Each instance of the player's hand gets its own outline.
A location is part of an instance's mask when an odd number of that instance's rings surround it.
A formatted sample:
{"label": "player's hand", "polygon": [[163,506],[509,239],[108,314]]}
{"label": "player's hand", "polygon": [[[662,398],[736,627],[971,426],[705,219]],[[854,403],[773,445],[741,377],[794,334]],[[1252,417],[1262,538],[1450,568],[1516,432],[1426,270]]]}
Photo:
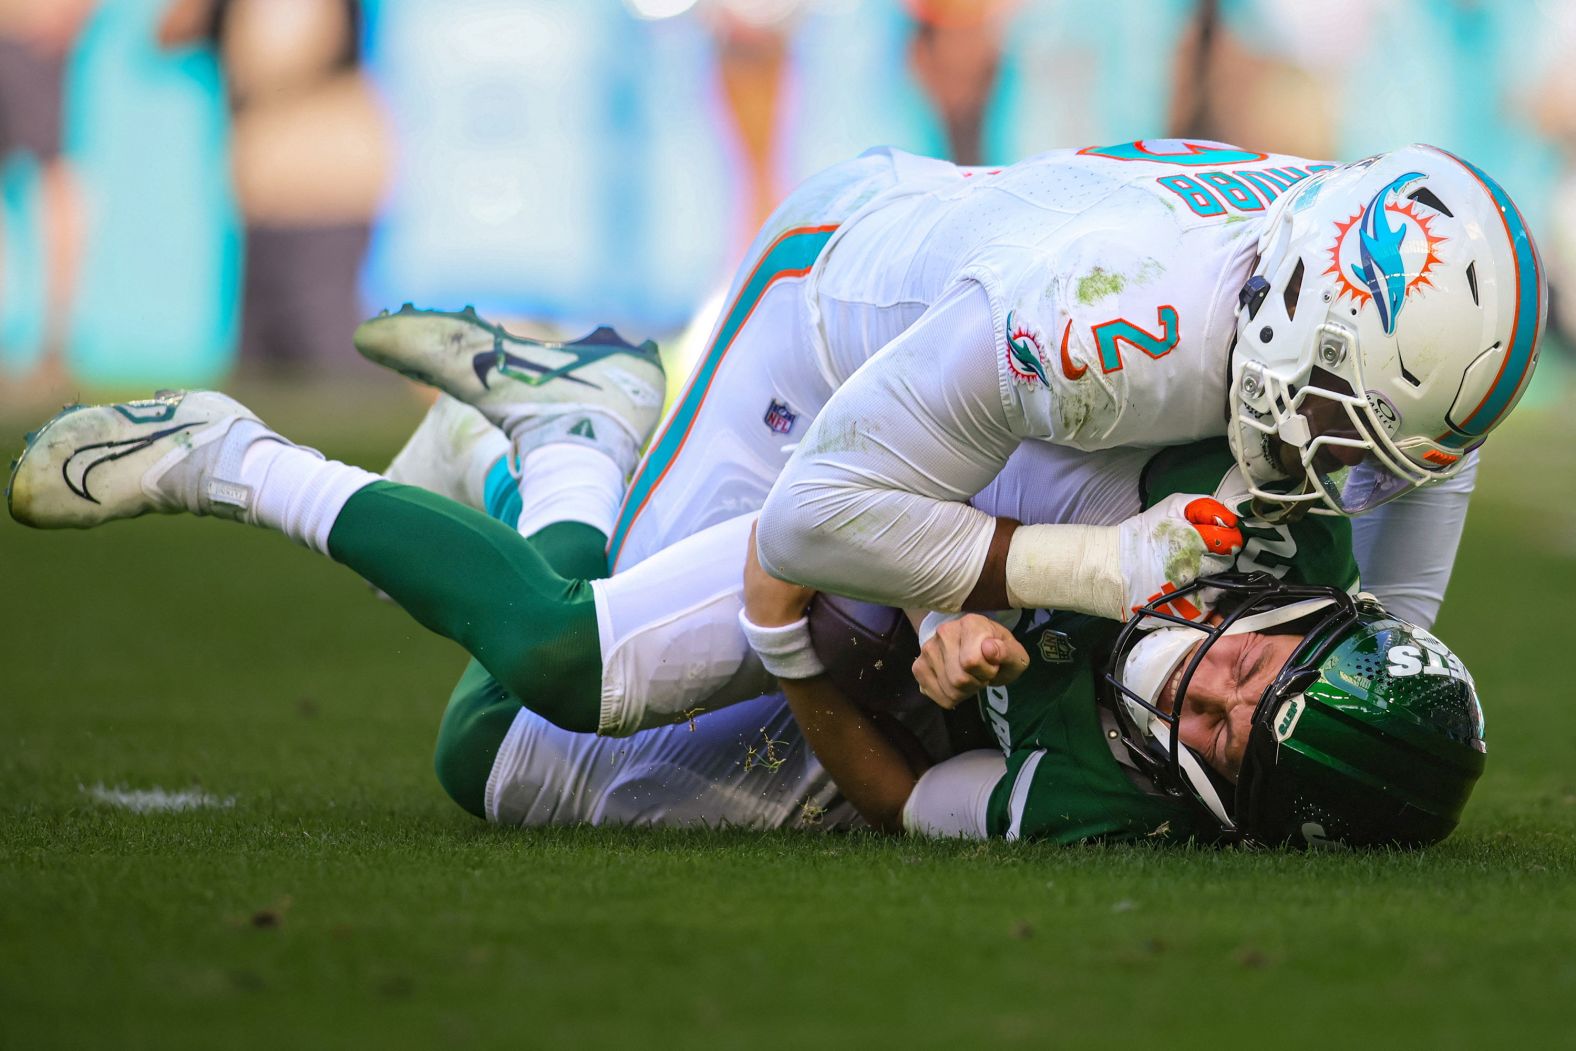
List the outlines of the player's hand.
{"label": "player's hand", "polygon": [[[1244,545],[1236,514],[1213,498],[1178,493],[1118,526],[1125,603],[1122,620],[1132,610],[1171,590],[1186,586],[1199,577],[1229,570]],[[1208,611],[1208,603],[1196,595],[1191,602],[1179,602],[1173,607],[1178,614],[1194,620]]]}
{"label": "player's hand", "polygon": [[977,614],[968,614],[960,618],[943,623],[922,648],[920,656],[913,664],[913,672],[922,692],[943,708],[952,709],[987,687],[1007,685],[1016,680],[1029,665],[1029,654],[1007,628],[991,618]]}
{"label": "player's hand", "polygon": [[768,574],[759,563],[756,551],[756,531],[752,524],[744,570],[744,603],[746,615],[751,622],[762,627],[775,627],[792,624],[804,617],[808,605],[816,592],[812,589],[783,581]]}

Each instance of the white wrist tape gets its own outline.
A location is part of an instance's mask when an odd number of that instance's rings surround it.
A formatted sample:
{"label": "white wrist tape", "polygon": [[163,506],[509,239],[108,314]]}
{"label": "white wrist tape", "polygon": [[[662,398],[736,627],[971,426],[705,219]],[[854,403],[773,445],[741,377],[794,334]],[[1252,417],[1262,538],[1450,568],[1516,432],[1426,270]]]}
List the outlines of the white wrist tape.
{"label": "white wrist tape", "polygon": [[1126,619],[1125,599],[1118,527],[1067,525],[1020,525],[1011,538],[1004,576],[1009,600],[1015,608],[1064,610],[1119,620]]}
{"label": "white wrist tape", "polygon": [[786,626],[766,627],[752,623],[741,609],[738,620],[747,640],[759,657],[767,672],[780,679],[807,679],[824,673],[825,667],[813,648],[807,616]]}

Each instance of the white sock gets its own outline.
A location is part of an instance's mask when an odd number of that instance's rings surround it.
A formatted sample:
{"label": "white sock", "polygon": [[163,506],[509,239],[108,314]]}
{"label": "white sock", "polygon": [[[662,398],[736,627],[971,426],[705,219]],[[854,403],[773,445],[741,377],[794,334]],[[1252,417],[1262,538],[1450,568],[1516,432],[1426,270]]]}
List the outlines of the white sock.
{"label": "white sock", "polygon": [[520,477],[521,513],[516,526],[520,534],[528,537],[549,525],[561,522],[581,522],[611,536],[625,488],[625,473],[611,456],[596,448],[565,442],[556,442],[532,449],[524,456]]}
{"label": "white sock", "polygon": [[380,480],[380,476],[357,467],[324,459],[313,451],[266,437],[251,442],[241,462],[241,483],[253,489],[253,502],[248,514],[249,522],[276,530],[311,549],[327,555],[329,534],[337,517],[350,497],[368,484]]}

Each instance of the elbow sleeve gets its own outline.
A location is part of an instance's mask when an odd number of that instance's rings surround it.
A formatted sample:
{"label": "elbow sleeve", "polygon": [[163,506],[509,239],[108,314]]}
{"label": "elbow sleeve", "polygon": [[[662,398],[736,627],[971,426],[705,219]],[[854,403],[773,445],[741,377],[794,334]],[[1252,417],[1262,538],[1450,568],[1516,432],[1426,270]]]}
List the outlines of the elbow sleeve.
{"label": "elbow sleeve", "polygon": [[965,503],[997,474],[1019,442],[1008,421],[997,377],[994,330],[985,293],[975,285],[961,285],[849,379],[818,415],[764,504],[758,532],[758,554],[764,568],[774,576],[882,604],[956,610],[976,583],[996,527],[993,517]]}
{"label": "elbow sleeve", "polygon": [[995,531],[994,518],[961,502],[944,501],[890,489],[875,489],[824,481],[778,483],[763,509],[757,535],[757,554],[764,569],[774,576],[806,586],[883,604],[956,611],[975,585]]}

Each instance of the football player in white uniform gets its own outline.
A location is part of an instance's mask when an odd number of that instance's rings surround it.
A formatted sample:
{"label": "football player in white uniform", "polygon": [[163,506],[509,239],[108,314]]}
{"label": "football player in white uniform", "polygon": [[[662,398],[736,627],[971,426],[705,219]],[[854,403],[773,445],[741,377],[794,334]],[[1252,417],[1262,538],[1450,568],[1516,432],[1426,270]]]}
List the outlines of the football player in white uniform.
{"label": "football player in white uniform", "polygon": [[[1357,515],[1416,488],[1471,475],[1474,449],[1524,392],[1537,356],[1547,297],[1537,252],[1512,202],[1482,171],[1443,151],[1421,145],[1342,166],[1206,143],[1156,140],[1049,153],[1001,170],[969,169],[882,149],[818,175],[792,194],[759,234],[701,363],[637,469],[609,541],[614,569],[627,567],[699,529],[764,505],[759,544],[764,566],[781,577],[886,603],[943,610],[1052,606],[1119,616],[1127,609],[1119,544],[1057,523],[1024,528],[966,505],[1025,439],[1080,449],[1169,445],[1226,434],[1253,495],[1270,506]],[[474,361],[509,348],[498,331],[463,315],[406,313],[364,325],[356,340],[366,355],[469,397]],[[1398,580],[1443,579],[1459,534],[1460,512],[1440,516],[1416,506],[1387,509],[1363,528],[1370,551],[1414,553]],[[1179,559],[1178,586],[1202,563]]]}

